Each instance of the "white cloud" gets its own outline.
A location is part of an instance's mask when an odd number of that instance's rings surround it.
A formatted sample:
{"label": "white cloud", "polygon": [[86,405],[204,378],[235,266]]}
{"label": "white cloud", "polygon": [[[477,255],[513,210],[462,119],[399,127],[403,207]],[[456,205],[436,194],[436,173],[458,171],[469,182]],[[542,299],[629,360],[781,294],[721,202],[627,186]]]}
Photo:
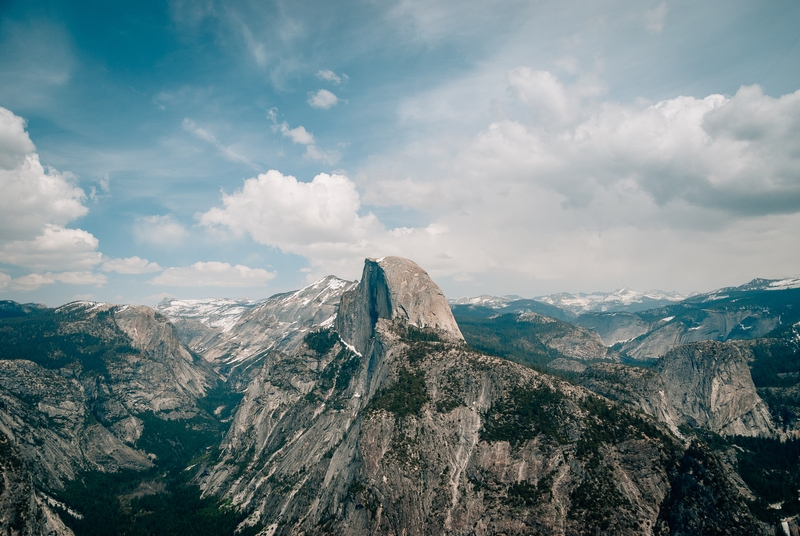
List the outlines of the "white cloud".
{"label": "white cloud", "polygon": [[188,234],[186,228],[177,221],[173,215],[155,215],[151,216],[137,218],[134,228],[134,235],[138,242],[148,243],[160,246],[175,246],[180,245]]}
{"label": "white cloud", "polygon": [[102,260],[102,255],[97,251],[98,241],[91,233],[78,229],[68,229],[53,225],[46,225],[42,234],[34,239],[13,241],[5,244],[0,252],[0,262],[31,268],[35,270],[84,270],[92,268]]}
{"label": "white cloud", "polygon": [[339,98],[333,93],[325,89],[321,89],[316,92],[310,94],[308,102],[312,107],[320,109],[329,109],[338,104]]}
{"label": "white cloud", "polygon": [[279,125],[273,126],[273,130],[280,131],[283,136],[291,139],[294,143],[307,146],[304,154],[304,158],[314,161],[321,162],[329,165],[333,165],[342,157],[338,151],[328,151],[320,149],[315,143],[315,139],[313,135],[306,130],[302,125],[295,128],[290,128],[288,123],[284,122]]}
{"label": "white cloud", "polygon": [[7,274],[0,272],[0,290],[2,290],[6,289],[11,281],[12,277]]}
{"label": "white cloud", "polygon": [[101,267],[102,271],[114,272],[122,274],[136,274],[151,273],[163,270],[156,262],[150,262],[146,259],[140,258],[137,256],[127,258],[108,259],[104,261]]}
{"label": "white cloud", "polygon": [[57,273],[48,272],[44,273],[34,273],[11,280],[11,288],[15,290],[24,291],[30,291],[37,290],[43,286],[53,284],[57,282],[73,285],[93,285],[100,287],[106,284],[107,280],[104,275],[90,272],[65,272]]}
{"label": "white cloud", "polygon": [[327,151],[319,149],[317,146],[312,144],[307,146],[304,155],[304,157],[310,160],[324,163],[330,165],[334,165],[341,157],[338,151]]}
{"label": "white cloud", "polygon": [[667,7],[666,3],[662,3],[651,10],[646,11],[645,16],[645,21],[647,29],[652,33],[660,33],[663,31],[664,23],[667,12]]}
{"label": "white cloud", "polygon": [[85,197],[83,190],[71,184],[72,176],[67,173],[60,173],[51,169],[46,171],[40,163],[38,155],[34,152],[35,148],[24,128],[24,120],[4,108],[0,108],[0,200],[0,240],[7,240],[31,238],[41,231],[45,223],[64,225],[69,221],[84,215],[89,211],[81,204]]}
{"label": "white cloud", "polygon": [[184,118],[182,124],[182,128],[199,139],[205,141],[213,146],[227,159],[231,161],[244,163],[254,169],[259,169],[251,160],[235,151],[232,147],[221,143],[214,134],[207,129],[198,125],[195,121],[189,118]]}
{"label": "white cloud", "polygon": [[316,73],[317,77],[323,80],[330,82],[335,85],[339,85],[343,81],[345,81],[349,78],[346,74],[338,75],[334,72],[330,70],[321,70]]}
{"label": "white cloud", "polygon": [[[653,103],[622,104],[603,98],[603,82],[578,75],[577,82],[567,83],[546,72],[519,67],[509,71],[505,97],[499,90],[494,93],[502,112],[469,137],[436,127],[437,122],[450,122],[451,108],[431,106],[415,97],[408,102],[427,113],[408,117],[409,125],[430,127],[433,134],[404,146],[401,157],[377,158],[357,176],[364,200],[372,205],[409,207],[446,229],[446,239],[397,238],[395,243],[437,274],[473,276],[477,285],[483,273],[493,273],[493,292],[559,291],[580,281],[582,291],[625,285],[660,286],[691,291],[757,276],[771,277],[798,271],[800,250],[779,245],[793,243],[800,228],[800,91],[776,98],[764,94],[759,86],[742,87],[734,96],[676,97]],[[454,258],[448,263],[434,255],[437,243]],[[445,89],[455,91],[469,84],[449,81]],[[442,95],[432,90],[430,102],[436,104]]]}
{"label": "white cloud", "polygon": [[230,195],[223,194],[223,208],[213,208],[200,216],[200,224],[208,226],[225,226],[238,233],[250,233],[256,241],[290,250],[297,246],[306,246],[319,242],[332,242],[351,243],[364,237],[377,224],[377,220],[370,214],[362,218],[358,214],[360,200],[354,184],[346,176],[319,174],[309,183],[299,182],[294,176],[286,176],[275,170],[270,171],[245,181],[242,189]]}
{"label": "white cloud", "polygon": [[290,128],[288,124],[285,122],[279,126],[280,131],[283,136],[291,139],[294,143],[299,144],[306,145],[315,144],[314,136],[306,130],[302,125],[295,128]]}
{"label": "white cloud", "polygon": [[265,286],[268,282],[276,277],[277,273],[258,268],[252,268],[241,265],[232,266],[223,262],[199,262],[187,267],[174,267],[168,269],[148,282],[155,285],[190,287],[210,286],[215,287],[235,288]]}
{"label": "white cloud", "polygon": [[221,207],[215,207],[200,216],[201,225],[227,228],[238,234],[248,234],[258,243],[306,257],[314,267],[306,278],[312,279],[328,273],[335,273],[347,277],[357,277],[365,256],[402,255],[424,262],[442,252],[442,245],[448,235],[448,229],[440,225],[433,225],[423,228],[400,228],[387,230],[373,214],[360,215],[360,198],[353,182],[344,175],[318,174],[311,182],[305,183],[273,170],[245,181],[243,188],[230,195],[223,195]]}

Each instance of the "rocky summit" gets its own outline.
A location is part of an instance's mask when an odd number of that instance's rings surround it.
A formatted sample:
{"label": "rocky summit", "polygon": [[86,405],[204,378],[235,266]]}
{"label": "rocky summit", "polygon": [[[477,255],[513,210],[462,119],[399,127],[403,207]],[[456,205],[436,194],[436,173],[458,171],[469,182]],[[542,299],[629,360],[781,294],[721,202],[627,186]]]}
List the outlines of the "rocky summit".
{"label": "rocky summit", "polygon": [[607,345],[591,322],[617,330],[611,315],[621,315],[644,328],[639,344],[676,318],[687,331],[739,306],[718,300],[676,305],[643,312],[602,313],[577,325],[535,310],[524,300],[517,300],[518,309],[479,309],[475,303],[451,305],[423,268],[404,258],[367,259],[358,283],[327,277],[299,290],[255,302],[230,300],[170,300],[153,309],[79,301],[56,309],[0,303],[0,458],[4,483],[0,493],[0,527],[7,534],[136,534],[391,535],[608,534],[623,535],[782,534],[796,532],[800,503],[800,402],[800,321],[769,330],[758,318],[791,319],[792,288],[746,289],[740,292],[769,292],[771,307],[741,306],[731,318],[758,331],[758,336],[736,338],[736,326],[725,325],[716,340],[673,342],[644,360],[624,345]]}

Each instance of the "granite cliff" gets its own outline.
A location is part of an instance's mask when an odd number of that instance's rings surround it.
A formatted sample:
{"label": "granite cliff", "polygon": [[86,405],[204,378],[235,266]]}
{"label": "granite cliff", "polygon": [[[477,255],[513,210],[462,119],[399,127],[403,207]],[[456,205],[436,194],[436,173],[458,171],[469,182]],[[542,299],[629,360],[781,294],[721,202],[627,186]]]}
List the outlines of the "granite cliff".
{"label": "granite cliff", "polygon": [[[207,494],[225,497],[249,515],[243,526],[262,526],[264,534],[593,534],[667,534],[680,527],[699,533],[720,529],[729,534],[758,534],[763,528],[749,513],[742,496],[710,453],[688,451],[678,438],[652,418],[579,387],[505,360],[477,353],[466,346],[439,289],[417,265],[403,258],[367,259],[360,284],[343,295],[335,327],[308,333],[293,351],[267,353],[262,368],[250,384],[217,457],[210,457],[197,468],[196,479]],[[690,494],[702,483],[687,484],[684,466],[694,463],[719,484],[704,491],[720,513],[712,520],[685,513]]]}

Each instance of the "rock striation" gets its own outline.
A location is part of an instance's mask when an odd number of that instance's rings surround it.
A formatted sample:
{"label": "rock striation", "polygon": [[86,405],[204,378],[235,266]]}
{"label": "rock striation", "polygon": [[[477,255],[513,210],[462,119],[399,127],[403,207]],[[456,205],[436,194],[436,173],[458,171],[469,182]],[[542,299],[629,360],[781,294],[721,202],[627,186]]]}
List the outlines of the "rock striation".
{"label": "rock striation", "polygon": [[676,434],[682,426],[709,430],[724,435],[773,437],[777,433],[768,407],[758,394],[748,366],[748,356],[735,343],[702,342],[680,346],[668,352],[653,369],[636,368],[618,364],[598,364],[590,366],[583,374],[581,382],[590,389],[609,398],[631,404],[668,425]]}
{"label": "rock striation", "polygon": [[355,283],[332,276],[327,276],[299,290],[276,295],[256,303],[230,300],[165,300],[158,305],[157,309],[174,323],[183,342],[212,366],[234,389],[243,390],[260,368],[266,353],[273,351],[289,351],[301,342],[307,332],[332,325],[343,293],[354,287]]}
{"label": "rock striation", "polygon": [[342,339],[362,353],[366,350],[367,343],[374,334],[378,319],[397,321],[419,328],[427,328],[435,331],[444,339],[451,342],[463,342],[463,337],[442,291],[415,262],[399,257],[386,257],[375,260],[366,259],[361,281],[357,287],[342,296],[336,323],[336,328]]}
{"label": "rock striation", "polygon": [[[755,534],[759,527],[732,486],[720,486],[714,500],[725,507],[711,527],[703,526],[701,518],[683,513],[693,487],[675,488],[682,482],[675,470],[686,449],[670,431],[648,416],[609,401],[585,389],[503,359],[483,355],[465,346],[440,290],[417,265],[403,258],[367,259],[360,285],[343,295],[335,327],[309,334],[290,352],[268,352],[257,376],[251,381],[218,456],[198,466],[195,478],[207,494],[227,498],[249,515],[245,525],[264,527],[261,534],[453,534],[667,534],[674,523],[688,530],[723,530],[729,534]],[[727,476],[714,472],[714,478],[724,483]],[[677,505],[665,515],[662,506]]]}

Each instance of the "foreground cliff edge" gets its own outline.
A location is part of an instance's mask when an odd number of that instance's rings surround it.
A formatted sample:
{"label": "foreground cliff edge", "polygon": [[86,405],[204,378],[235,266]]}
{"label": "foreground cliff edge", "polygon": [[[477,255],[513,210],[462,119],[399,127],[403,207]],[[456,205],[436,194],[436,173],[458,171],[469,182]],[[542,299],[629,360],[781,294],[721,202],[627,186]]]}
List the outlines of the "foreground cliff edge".
{"label": "foreground cliff edge", "polygon": [[[600,343],[597,334],[532,312],[513,319],[572,371],[569,381],[469,348],[441,290],[417,264],[398,257],[367,259],[358,284],[329,276],[304,288],[250,304],[232,303],[223,322],[214,325],[197,312],[203,303],[163,304],[182,332],[151,308],[79,302],[40,313],[14,303],[7,321],[0,306],[0,447],[4,485],[0,493],[0,527],[7,534],[232,534],[461,534],[774,534],[780,510],[764,510],[769,495],[755,495],[737,472],[737,456],[749,451],[716,435],[778,436],[779,432],[746,367],[759,343],[701,343],[676,348],[652,369],[625,366]],[[776,339],[768,348],[778,358],[794,348]],[[193,320],[173,316],[178,308],[194,306]],[[791,479],[784,483],[796,503],[796,486]],[[800,504],[783,502],[787,516]],[[758,505],[761,522],[750,511]]]}

